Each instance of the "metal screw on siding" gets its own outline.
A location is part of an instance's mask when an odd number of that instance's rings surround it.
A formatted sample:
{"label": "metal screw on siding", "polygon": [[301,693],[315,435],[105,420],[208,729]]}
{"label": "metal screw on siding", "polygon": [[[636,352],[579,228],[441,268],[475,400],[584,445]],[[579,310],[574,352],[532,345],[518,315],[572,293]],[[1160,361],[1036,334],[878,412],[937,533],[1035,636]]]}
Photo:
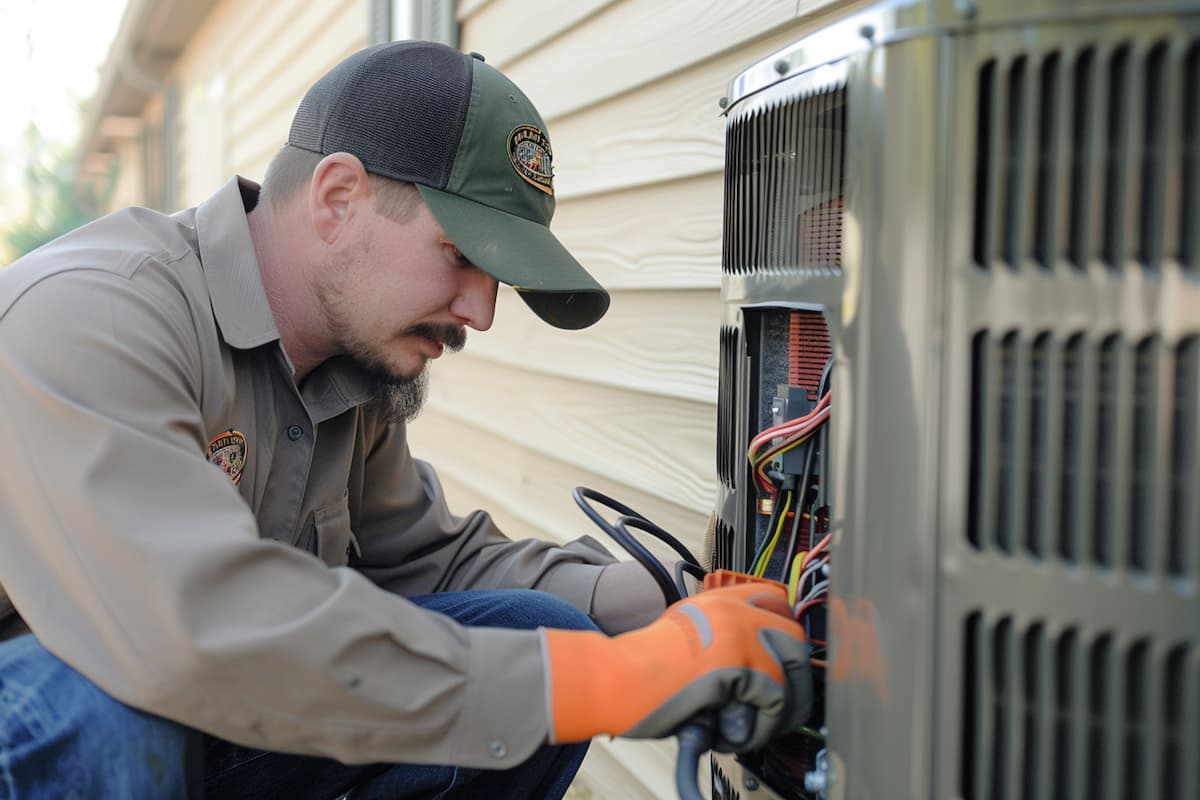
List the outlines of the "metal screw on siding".
{"label": "metal screw on siding", "polygon": [[868,40],[873,40],[876,32],[874,26],[866,24],[860,27],[859,32],[860,36]]}
{"label": "metal screw on siding", "polygon": [[751,775],[748,774],[744,776],[743,783],[747,791],[756,791],[759,787],[759,782]]}
{"label": "metal screw on siding", "polygon": [[719,107],[722,109],[726,109],[729,103],[728,97],[721,97],[718,102]]}
{"label": "metal screw on siding", "polygon": [[783,75],[789,72],[790,66],[786,59],[779,59],[774,64],[774,69],[778,74]]}

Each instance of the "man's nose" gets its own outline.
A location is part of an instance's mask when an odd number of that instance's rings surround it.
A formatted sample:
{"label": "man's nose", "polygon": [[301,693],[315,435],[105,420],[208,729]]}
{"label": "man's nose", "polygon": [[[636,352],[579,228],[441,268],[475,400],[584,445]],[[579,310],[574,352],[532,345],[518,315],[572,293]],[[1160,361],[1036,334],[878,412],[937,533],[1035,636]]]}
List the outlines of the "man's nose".
{"label": "man's nose", "polygon": [[473,268],[465,271],[460,291],[450,310],[467,325],[479,331],[487,331],[493,323],[498,290],[498,280],[477,268]]}

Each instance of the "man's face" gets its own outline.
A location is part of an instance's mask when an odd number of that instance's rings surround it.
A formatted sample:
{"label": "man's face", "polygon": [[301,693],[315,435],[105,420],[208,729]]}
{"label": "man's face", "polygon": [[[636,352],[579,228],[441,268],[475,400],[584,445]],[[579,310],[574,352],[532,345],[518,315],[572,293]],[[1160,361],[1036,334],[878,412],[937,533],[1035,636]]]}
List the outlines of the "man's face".
{"label": "man's face", "polygon": [[416,211],[401,223],[368,209],[354,229],[347,244],[329,263],[316,290],[326,321],[339,352],[350,357],[355,366],[376,384],[379,400],[395,420],[414,417],[423,399],[427,363],[447,350],[456,351],[464,347],[467,327],[486,331],[493,323],[498,281],[470,264],[450,241],[425,204],[420,202]]}

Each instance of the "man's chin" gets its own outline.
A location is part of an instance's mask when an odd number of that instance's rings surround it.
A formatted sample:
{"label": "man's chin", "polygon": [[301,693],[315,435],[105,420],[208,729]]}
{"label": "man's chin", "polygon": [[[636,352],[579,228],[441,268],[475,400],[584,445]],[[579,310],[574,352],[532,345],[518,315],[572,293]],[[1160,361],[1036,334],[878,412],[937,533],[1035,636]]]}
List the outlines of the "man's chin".
{"label": "man's chin", "polygon": [[373,398],[368,405],[377,408],[387,422],[409,422],[420,413],[426,399],[428,383],[428,363],[424,362],[414,374],[406,374],[367,360],[355,358],[351,360],[355,367],[366,380]]}

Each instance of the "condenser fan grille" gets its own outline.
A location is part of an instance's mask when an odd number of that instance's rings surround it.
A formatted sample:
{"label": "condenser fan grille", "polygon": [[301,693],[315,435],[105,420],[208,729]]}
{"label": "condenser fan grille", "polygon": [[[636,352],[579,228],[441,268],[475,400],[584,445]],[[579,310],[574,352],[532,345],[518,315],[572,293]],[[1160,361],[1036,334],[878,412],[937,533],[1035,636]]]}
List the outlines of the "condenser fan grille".
{"label": "condenser fan grille", "polygon": [[729,122],[726,139],[725,209],[722,264],[724,272],[737,274],[798,269],[840,275],[842,258],[844,171],[845,87],[837,87],[784,100]]}

